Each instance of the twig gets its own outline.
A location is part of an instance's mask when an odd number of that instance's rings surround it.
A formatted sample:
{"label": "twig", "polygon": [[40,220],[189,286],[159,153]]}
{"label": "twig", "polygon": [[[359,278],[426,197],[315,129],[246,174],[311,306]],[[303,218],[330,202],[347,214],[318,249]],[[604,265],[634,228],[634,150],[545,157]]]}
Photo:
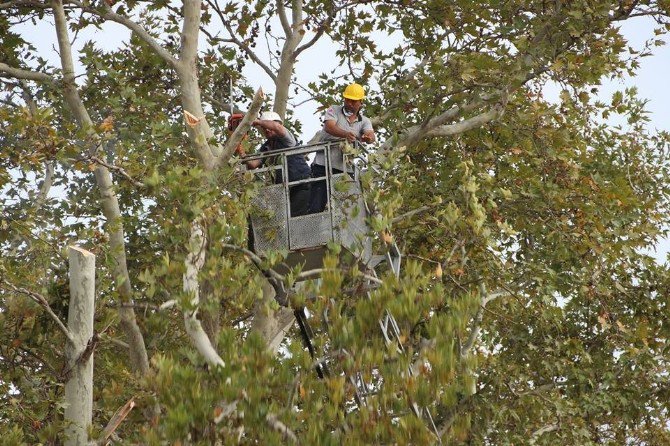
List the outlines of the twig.
{"label": "twig", "polygon": [[247,249],[235,245],[227,244],[220,245],[225,248],[235,250],[241,252],[251,260],[259,270],[261,270],[266,276],[269,275],[272,279],[281,281],[286,280],[284,276],[271,269],[267,270],[262,267],[263,259],[251,251]]}
{"label": "twig", "polygon": [[392,220],[392,224],[398,223],[398,222],[422,212],[429,210],[435,206],[433,205],[425,205],[418,208],[412,210],[400,215],[393,218]]}
{"label": "twig", "polygon": [[111,165],[107,163],[99,158],[95,156],[91,156],[86,158],[98,164],[103,166],[110,170],[118,173],[132,183],[134,186],[142,188],[146,186],[142,182],[138,181],[133,178],[121,167],[115,165]]}
{"label": "twig", "polygon": [[17,287],[3,279],[0,279],[0,283],[4,283],[6,287],[15,292],[26,295],[43,308],[54,321],[66,337],[69,342],[74,342],[72,335],[68,329],[56,314],[54,313],[45,297],[40,294],[21,287]]}

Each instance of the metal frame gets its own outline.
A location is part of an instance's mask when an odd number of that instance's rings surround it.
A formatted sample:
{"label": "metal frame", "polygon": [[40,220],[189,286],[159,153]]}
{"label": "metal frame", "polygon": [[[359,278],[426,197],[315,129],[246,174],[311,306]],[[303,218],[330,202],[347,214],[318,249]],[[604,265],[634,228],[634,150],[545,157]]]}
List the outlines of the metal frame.
{"label": "metal frame", "polygon": [[[323,212],[307,215],[318,215],[328,211],[329,227],[329,234],[328,239],[332,241],[338,239],[336,223],[334,201],[332,192],[333,176],[332,168],[333,160],[332,150],[346,143],[346,140],[332,140],[301,146],[275,150],[248,156],[240,160],[243,167],[249,172],[258,177],[267,172],[281,171],[282,184],[286,208],[286,219],[284,223],[288,236],[288,244],[286,248],[290,251],[297,249],[292,244],[291,235],[295,217],[291,215],[290,193],[291,187],[302,184],[325,181],[327,205]],[[294,181],[290,181],[288,175],[288,157],[295,155],[304,155],[323,152],[325,161],[325,173],[324,177],[308,178]],[[342,153],[346,174],[353,173],[354,181],[359,181],[359,170],[357,165],[350,161],[347,154]],[[246,168],[245,162],[256,160],[264,161],[276,157],[280,157],[274,164],[253,169]],[[359,142],[353,142],[355,147],[360,148]],[[323,246],[320,242],[312,247]],[[252,226],[254,223],[254,218],[252,218]]]}

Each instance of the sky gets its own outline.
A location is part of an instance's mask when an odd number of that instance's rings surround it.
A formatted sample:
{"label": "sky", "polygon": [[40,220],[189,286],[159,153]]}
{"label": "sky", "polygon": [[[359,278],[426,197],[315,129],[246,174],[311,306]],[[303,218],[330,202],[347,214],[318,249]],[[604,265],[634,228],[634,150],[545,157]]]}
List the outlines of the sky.
{"label": "sky", "polygon": [[[666,78],[670,72],[670,45],[653,48],[653,55],[640,59],[640,67],[634,77],[626,76],[619,79],[604,79],[599,89],[599,99],[609,100],[614,92],[635,86],[638,90],[639,97],[646,100],[650,121],[650,129],[670,131],[670,89]],[[323,59],[314,55],[332,54],[332,47],[323,39],[312,48],[306,51],[296,65],[296,73],[299,80],[303,83],[314,81],[324,68]],[[102,29],[93,29],[80,33],[74,47],[79,47],[86,41],[91,39],[104,49],[113,49],[129,38],[129,31],[121,25],[110,23]],[[36,26],[26,23],[24,33],[42,56],[48,58],[58,64],[55,36],[52,23],[45,21]],[[301,104],[293,110],[302,123],[302,140],[309,140],[320,127],[321,123],[320,117],[316,109],[318,104],[301,93],[290,102],[294,105]],[[646,40],[653,36],[654,22],[646,18],[636,18],[623,23],[622,32],[634,49],[641,49]],[[260,70],[253,69],[249,63],[243,74],[250,84],[261,87],[267,92],[273,92],[274,88],[270,78]],[[653,254],[659,262],[669,262],[670,240],[666,239],[661,242]],[[548,101],[556,101],[559,93],[557,88],[547,87],[544,92]],[[611,123],[625,125],[624,122],[611,121]]]}

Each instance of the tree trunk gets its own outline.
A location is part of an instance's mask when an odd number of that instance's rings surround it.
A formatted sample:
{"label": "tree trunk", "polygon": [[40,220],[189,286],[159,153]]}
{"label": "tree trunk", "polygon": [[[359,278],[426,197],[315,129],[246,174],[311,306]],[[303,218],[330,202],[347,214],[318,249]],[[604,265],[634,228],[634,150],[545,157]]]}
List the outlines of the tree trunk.
{"label": "tree trunk", "polygon": [[68,329],[72,335],[72,342],[67,343],[66,350],[67,369],[69,376],[65,385],[65,398],[66,406],[64,416],[66,424],[66,438],[65,445],[83,445],[87,443],[88,437],[88,429],[92,422],[93,388],[93,358],[92,351],[93,341],[95,284],[95,255],[85,250],[70,246],[69,252],[70,286],[70,296],[68,320]]}

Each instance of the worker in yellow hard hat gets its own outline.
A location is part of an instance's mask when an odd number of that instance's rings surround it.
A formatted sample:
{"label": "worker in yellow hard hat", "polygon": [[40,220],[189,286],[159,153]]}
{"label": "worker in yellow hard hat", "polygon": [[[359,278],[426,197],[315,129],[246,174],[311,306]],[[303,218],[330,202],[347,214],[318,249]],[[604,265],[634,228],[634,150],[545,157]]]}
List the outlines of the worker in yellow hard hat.
{"label": "worker in yellow hard hat", "polygon": [[[325,111],[323,128],[317,137],[317,141],[324,141],[335,140],[344,138],[350,142],[359,141],[369,143],[376,141],[371,120],[362,114],[362,106],[365,95],[365,89],[358,83],[351,83],[343,90],[343,105],[331,106]],[[327,201],[326,181],[319,181],[312,184],[310,207],[310,213],[322,212],[325,208]],[[343,161],[342,151],[338,148],[332,148],[330,154],[330,164],[334,173],[340,173],[346,170]],[[311,168],[313,178],[324,177],[326,172],[325,167],[325,154],[318,151]]]}

